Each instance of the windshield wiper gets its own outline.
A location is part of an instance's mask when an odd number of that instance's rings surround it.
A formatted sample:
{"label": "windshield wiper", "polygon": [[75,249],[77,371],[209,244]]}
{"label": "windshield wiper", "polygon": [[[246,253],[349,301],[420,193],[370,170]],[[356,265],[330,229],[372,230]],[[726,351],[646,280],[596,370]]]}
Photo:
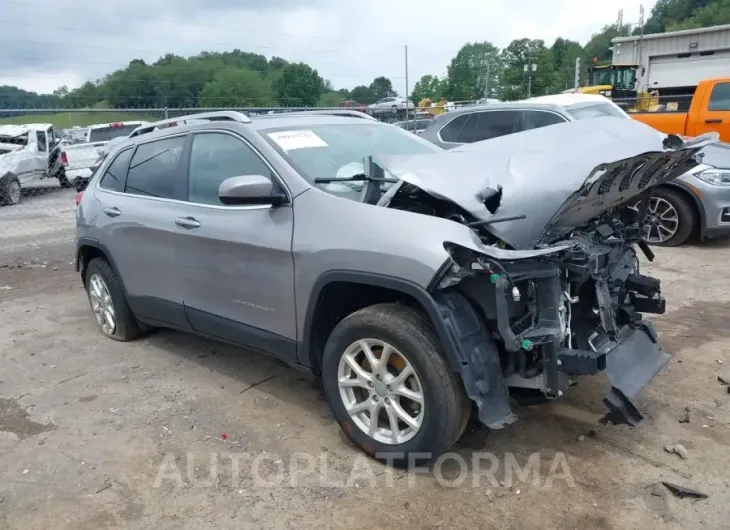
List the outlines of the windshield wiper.
{"label": "windshield wiper", "polygon": [[316,184],[325,184],[338,182],[372,182],[395,183],[400,181],[397,179],[393,179],[373,177],[367,175],[363,173],[357,174],[347,178],[315,178],[313,182]]}
{"label": "windshield wiper", "polygon": [[528,217],[524,214],[520,215],[500,217],[496,217],[491,219],[474,222],[468,224],[469,227],[476,227],[489,225],[504,222],[516,220],[522,220]]}

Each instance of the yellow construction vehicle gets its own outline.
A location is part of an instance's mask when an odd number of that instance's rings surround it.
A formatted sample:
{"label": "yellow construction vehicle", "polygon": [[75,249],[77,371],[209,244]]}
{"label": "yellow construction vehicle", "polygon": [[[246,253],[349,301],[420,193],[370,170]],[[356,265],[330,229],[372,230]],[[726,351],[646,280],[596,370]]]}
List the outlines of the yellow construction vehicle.
{"label": "yellow construction vehicle", "polygon": [[659,99],[658,92],[636,92],[636,76],[639,65],[635,64],[617,64],[601,65],[593,64],[588,67],[588,85],[579,88],[579,93],[602,95],[613,100],[629,112],[650,112],[659,108]]}
{"label": "yellow construction vehicle", "polygon": [[447,101],[443,97],[437,102],[439,103],[435,103],[429,98],[423,98],[418,104],[418,108],[435,116],[436,115],[443,114],[446,110]]}

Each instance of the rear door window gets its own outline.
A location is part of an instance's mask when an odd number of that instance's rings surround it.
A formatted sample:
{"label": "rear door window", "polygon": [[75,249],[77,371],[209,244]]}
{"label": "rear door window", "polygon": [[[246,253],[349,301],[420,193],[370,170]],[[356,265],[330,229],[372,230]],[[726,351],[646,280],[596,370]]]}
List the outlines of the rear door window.
{"label": "rear door window", "polygon": [[459,137],[464,127],[471,115],[469,114],[463,114],[453,119],[440,130],[439,135],[442,141],[454,143],[458,142]]}
{"label": "rear door window", "polygon": [[566,121],[563,117],[555,113],[551,112],[532,110],[527,110],[522,112],[522,117],[520,130],[526,130],[535,129],[556,124],[563,123]]}
{"label": "rear door window", "polygon": [[131,161],[126,182],[125,192],[132,194],[163,198],[176,198],[177,183],[179,179],[183,148],[186,140],[185,136],[172,137],[142,144],[137,149]]}
{"label": "rear door window", "polygon": [[514,133],[518,130],[518,122],[520,115],[519,111],[488,111],[478,113],[479,118],[477,124],[474,134],[474,142],[476,142],[498,137]]}
{"label": "rear door window", "polygon": [[124,191],[127,173],[134,149],[128,149],[116,155],[116,157],[108,167],[99,182],[99,186],[103,189],[120,192]]}
{"label": "rear door window", "polygon": [[708,110],[713,111],[730,111],[730,83],[719,83],[714,86],[712,91],[709,103]]}

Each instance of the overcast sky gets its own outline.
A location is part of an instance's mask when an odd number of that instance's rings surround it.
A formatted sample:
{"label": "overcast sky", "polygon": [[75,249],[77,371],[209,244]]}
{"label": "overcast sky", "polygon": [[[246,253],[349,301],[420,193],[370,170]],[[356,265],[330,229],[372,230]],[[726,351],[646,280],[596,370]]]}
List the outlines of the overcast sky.
{"label": "overcast sky", "polygon": [[604,25],[616,21],[619,8],[624,8],[624,23],[639,22],[639,5],[643,2],[648,16],[653,0],[621,0],[617,3],[580,0],[368,0],[155,0],[0,0],[3,15],[0,19],[0,82],[39,92],[50,92],[62,84],[72,88],[125,66],[134,57],[152,61],[166,53],[192,55],[204,50],[221,51],[237,49],[309,63],[338,88],[367,84],[376,76],[387,75],[402,94],[405,87],[404,45],[408,45],[410,87],[423,74],[444,75],[448,63],[465,42],[489,40],[501,49],[513,39],[527,37],[544,39],[549,46],[558,35],[584,43]]}

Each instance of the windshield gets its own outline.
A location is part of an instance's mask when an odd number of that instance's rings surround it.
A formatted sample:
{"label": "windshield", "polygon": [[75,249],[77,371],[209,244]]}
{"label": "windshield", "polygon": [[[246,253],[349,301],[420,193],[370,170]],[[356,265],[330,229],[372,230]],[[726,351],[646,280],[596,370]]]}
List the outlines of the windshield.
{"label": "windshield", "polygon": [[6,136],[0,135],[0,144],[8,144],[20,146],[26,146],[28,142],[28,133],[26,133],[16,136]]}
{"label": "windshield", "polygon": [[105,127],[91,129],[89,135],[89,143],[101,142],[105,142],[120,136],[127,136],[141,124],[139,123],[135,123],[131,124],[112,125]]}
{"label": "windshield", "polygon": [[266,129],[260,131],[264,138],[281,153],[298,172],[312,184],[316,178],[347,178],[364,172],[364,159],[372,155],[377,161],[378,155],[393,155],[426,154],[441,151],[437,147],[395,126],[362,120],[362,123],[346,123]]}
{"label": "windshield", "polygon": [[574,119],[578,120],[591,119],[603,117],[614,117],[630,119],[628,115],[620,109],[609,103],[598,103],[596,104],[570,108],[565,109]]}

